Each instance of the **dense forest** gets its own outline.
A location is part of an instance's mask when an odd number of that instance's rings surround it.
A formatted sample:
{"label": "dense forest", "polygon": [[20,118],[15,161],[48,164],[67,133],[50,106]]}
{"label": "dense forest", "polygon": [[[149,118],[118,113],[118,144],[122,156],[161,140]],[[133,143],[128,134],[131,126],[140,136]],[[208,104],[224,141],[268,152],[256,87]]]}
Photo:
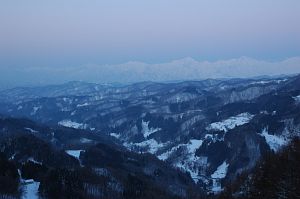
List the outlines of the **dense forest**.
{"label": "dense forest", "polygon": [[300,139],[296,138],[286,147],[276,154],[276,153],[271,152],[265,155],[258,163],[254,170],[250,172],[245,172],[238,177],[231,185],[227,186],[225,190],[219,197],[219,199],[231,199],[235,198],[242,199],[259,199],[268,198],[289,199],[300,198]]}

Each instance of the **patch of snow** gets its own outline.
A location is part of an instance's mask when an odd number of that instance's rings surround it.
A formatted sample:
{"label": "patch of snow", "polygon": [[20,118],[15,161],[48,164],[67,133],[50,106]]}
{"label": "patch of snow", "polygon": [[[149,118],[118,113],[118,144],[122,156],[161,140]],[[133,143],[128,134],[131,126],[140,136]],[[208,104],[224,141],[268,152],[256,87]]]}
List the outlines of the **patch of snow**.
{"label": "patch of snow", "polygon": [[87,103],[82,104],[78,104],[77,107],[83,107],[91,105],[90,104],[86,102]]}
{"label": "patch of snow", "polygon": [[72,156],[79,160],[80,154],[82,151],[85,151],[83,150],[66,150],[65,152],[71,156]]}
{"label": "patch of snow", "polygon": [[300,103],[300,95],[292,98],[294,99],[296,103]]}
{"label": "patch of snow", "polygon": [[89,143],[93,142],[93,140],[85,138],[80,138],[80,142],[83,143]]}
{"label": "patch of snow", "polygon": [[221,185],[220,180],[226,177],[228,169],[229,164],[226,163],[226,161],[224,161],[211,176],[212,180],[212,184],[211,191],[215,193],[221,192],[223,190]]}
{"label": "patch of snow", "polygon": [[205,139],[213,138],[213,135],[211,134],[206,134],[205,137]]}
{"label": "patch of snow", "polygon": [[64,96],[63,101],[69,104],[70,104],[74,101],[72,100],[74,99],[65,97]]}
{"label": "patch of snow", "polygon": [[76,112],[76,110],[72,112],[71,111],[71,116],[74,116]]}
{"label": "patch of snow", "polygon": [[188,151],[188,154],[194,156],[194,154],[198,148],[202,145],[203,141],[201,140],[191,139],[188,144],[180,144],[170,149],[164,153],[158,156],[158,159],[163,160],[167,160],[170,156],[172,154],[177,151],[180,147],[186,147]]}
{"label": "patch of snow", "polygon": [[204,168],[207,163],[207,157],[200,157],[196,156],[193,154],[187,154],[182,161],[179,161],[173,165],[183,171],[186,172],[190,173],[191,177],[194,181],[197,184],[200,179],[203,180],[202,177],[203,171],[201,171],[201,168]]}
{"label": "patch of snow", "polygon": [[130,149],[136,147],[140,147],[148,150],[146,151],[152,154],[155,154],[158,150],[165,146],[168,143],[159,143],[154,139],[149,139],[151,140],[147,140],[139,143],[124,143],[124,146]]}
{"label": "patch of snow", "polygon": [[212,179],[212,186],[210,190],[212,191],[210,192],[217,193],[221,193],[219,192],[223,191],[221,184],[219,179]]}
{"label": "patch of snow", "polygon": [[37,111],[41,109],[41,106],[36,106],[38,107],[33,107],[33,109],[31,113],[31,115],[35,115],[37,112]]}
{"label": "patch of snow", "polygon": [[250,122],[249,121],[255,116],[248,113],[241,113],[241,114],[229,118],[220,122],[211,123],[207,128],[206,126],[206,130],[215,130],[227,132],[228,130],[233,129],[237,126],[240,126]]}
{"label": "patch of snow", "polygon": [[280,80],[276,80],[277,83],[285,82],[289,80],[287,79],[284,79]]}
{"label": "patch of snow", "polygon": [[137,143],[136,146],[145,147],[149,147],[149,150],[148,151],[153,154],[155,154],[157,151],[158,150],[166,145],[163,143],[158,143],[155,139],[151,139],[140,143]]}
{"label": "patch of snow", "polygon": [[74,122],[70,120],[65,120],[58,122],[58,126],[59,125],[66,127],[78,129],[86,129],[88,125],[86,124],[85,124]]}
{"label": "patch of snow", "polygon": [[31,132],[32,133],[38,133],[38,131],[31,129],[33,128],[26,128],[28,127],[24,128],[26,130]]}
{"label": "patch of snow", "polygon": [[203,141],[201,140],[192,139],[187,146],[189,153],[195,153],[198,148],[200,148],[201,144],[202,146]]}
{"label": "patch of snow", "polygon": [[289,142],[289,139],[286,138],[282,136],[273,135],[269,134],[267,128],[264,128],[261,134],[260,135],[264,137],[271,150],[274,150],[272,151],[276,152],[285,145]]}
{"label": "patch of snow", "polygon": [[196,184],[199,180],[198,175],[198,171],[194,169],[191,169],[194,167],[189,166],[189,163],[185,161],[183,162],[178,162],[177,164],[173,165],[178,168],[182,171],[190,173],[191,177],[194,181]]}
{"label": "patch of snow", "polygon": [[158,159],[163,160],[163,161],[168,159],[170,156],[172,154],[178,149],[183,146],[186,146],[186,144],[180,144],[174,147],[162,154],[158,156]]}
{"label": "patch of snow", "polygon": [[226,177],[229,164],[226,163],[226,161],[224,161],[211,176],[211,178],[218,179],[222,179]]}
{"label": "patch of snow", "polygon": [[21,106],[18,106],[17,110],[20,110],[24,107],[20,105]]}
{"label": "patch of snow", "polygon": [[22,199],[36,199],[40,198],[38,196],[38,190],[40,183],[41,182],[35,182],[35,181],[31,179],[32,180],[25,180],[24,182],[23,189],[24,187],[24,192],[22,196]]}
{"label": "patch of snow", "polygon": [[187,149],[183,151],[184,154],[180,156],[184,158],[180,160],[177,160],[174,164],[173,162],[173,166],[178,168],[183,171],[190,173],[190,174],[192,178],[195,182],[196,184],[201,178],[201,172],[199,169],[203,164],[204,166],[207,162],[207,158],[203,157],[199,157],[195,155],[196,150],[202,145],[203,141],[201,140],[192,139],[186,144],[180,144],[172,148],[166,152],[157,157],[161,160],[166,160],[181,147],[185,147]]}
{"label": "patch of snow", "polygon": [[274,82],[272,81],[259,81],[251,83],[252,84],[266,84]]}
{"label": "patch of snow", "polygon": [[[176,167],[185,172],[188,172],[196,183],[200,180],[206,181],[203,178],[205,171],[204,167],[206,167],[207,163],[207,157],[199,157],[195,155],[196,150],[201,146],[203,142],[202,140],[192,139],[188,142],[179,144],[167,150],[159,155],[157,153],[158,151],[163,149],[167,147],[170,143],[169,142],[165,143],[159,143],[154,139],[150,139],[139,143],[130,143],[124,142],[124,146],[131,150],[138,151],[142,151],[139,149],[145,150],[150,153],[156,154],[159,159],[164,161],[168,159],[172,156],[172,165]],[[178,149],[184,149],[179,152],[184,153],[179,156],[173,156],[172,155],[176,153]],[[173,157],[175,158],[173,161]]]}
{"label": "patch of snow", "polygon": [[118,139],[119,139],[121,135],[116,133],[110,133],[110,136],[114,137]]}
{"label": "patch of snow", "polygon": [[269,114],[265,109],[264,111],[260,111],[260,114],[263,114],[268,115]]}
{"label": "patch of snow", "polygon": [[33,158],[31,157],[30,159],[29,157],[27,161],[30,161],[36,164],[42,165],[42,163],[38,161],[37,161]]}
{"label": "patch of snow", "polygon": [[16,153],[15,153],[8,159],[10,160],[14,160],[14,159],[16,155]]}
{"label": "patch of snow", "polygon": [[[225,133],[223,136],[219,136],[219,134],[207,134],[204,136],[205,140],[213,141],[212,142],[215,143],[217,141],[224,141]],[[211,142],[210,142],[208,144],[209,146]]]}
{"label": "patch of snow", "polygon": [[58,140],[55,138],[55,132],[51,132],[51,142],[54,143]]}
{"label": "patch of snow", "polygon": [[145,138],[146,138],[152,134],[162,129],[159,128],[149,128],[149,121],[147,122],[146,123],[143,119],[142,122],[142,132]]}
{"label": "patch of snow", "polygon": [[275,83],[279,84],[279,83],[287,81],[289,79],[282,79],[278,80],[264,80],[253,82],[252,81],[251,85],[256,84],[262,84]]}

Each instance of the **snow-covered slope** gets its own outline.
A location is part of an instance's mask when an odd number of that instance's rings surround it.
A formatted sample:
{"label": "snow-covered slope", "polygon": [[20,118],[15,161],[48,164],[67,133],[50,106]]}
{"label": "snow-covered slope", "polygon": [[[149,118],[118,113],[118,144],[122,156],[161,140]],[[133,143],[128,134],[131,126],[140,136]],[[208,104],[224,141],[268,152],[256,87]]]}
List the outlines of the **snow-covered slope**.
{"label": "snow-covered slope", "polygon": [[265,139],[267,144],[269,145],[270,149],[274,151],[275,152],[276,152],[284,146],[288,144],[289,140],[289,139],[281,135],[277,136],[279,135],[275,135],[269,134],[269,133],[266,128],[264,128],[261,134]]}
{"label": "snow-covered slope", "polygon": [[39,182],[35,182],[35,181],[31,179],[32,180],[26,180],[24,181],[23,190],[24,191],[22,197],[22,199],[38,199],[40,198],[38,194],[38,189],[40,184]]}

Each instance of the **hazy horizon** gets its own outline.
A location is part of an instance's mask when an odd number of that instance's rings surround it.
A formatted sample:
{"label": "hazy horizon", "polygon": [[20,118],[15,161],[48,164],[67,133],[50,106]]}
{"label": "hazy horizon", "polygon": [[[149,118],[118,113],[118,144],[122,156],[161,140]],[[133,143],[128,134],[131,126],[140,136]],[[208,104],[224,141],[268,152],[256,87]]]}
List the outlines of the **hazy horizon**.
{"label": "hazy horizon", "polygon": [[210,79],[235,78],[250,78],[262,76],[269,76],[292,75],[300,73],[300,57],[294,57],[278,61],[270,61],[258,60],[247,57],[242,57],[234,59],[213,61],[198,61],[190,57],[183,58],[164,63],[152,64],[134,61],[121,64],[111,65],[107,65],[89,64],[76,67],[60,67],[60,69],[48,67],[30,67],[2,68],[0,75],[0,81],[1,85],[0,89],[4,89],[23,86],[37,86],[59,84],[66,83],[72,81],[80,81],[92,83],[107,84],[115,83],[120,84],[128,84],[145,81],[162,82],[181,81]]}

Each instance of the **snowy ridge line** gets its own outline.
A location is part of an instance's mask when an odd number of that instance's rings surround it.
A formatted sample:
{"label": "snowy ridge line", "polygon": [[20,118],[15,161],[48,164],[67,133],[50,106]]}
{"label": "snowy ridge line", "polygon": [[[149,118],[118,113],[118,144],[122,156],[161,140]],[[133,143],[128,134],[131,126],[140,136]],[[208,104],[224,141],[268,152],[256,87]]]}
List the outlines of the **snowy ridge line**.
{"label": "snowy ridge line", "polygon": [[24,129],[32,133],[38,133],[40,131],[37,131],[31,128],[27,127],[24,128]]}

